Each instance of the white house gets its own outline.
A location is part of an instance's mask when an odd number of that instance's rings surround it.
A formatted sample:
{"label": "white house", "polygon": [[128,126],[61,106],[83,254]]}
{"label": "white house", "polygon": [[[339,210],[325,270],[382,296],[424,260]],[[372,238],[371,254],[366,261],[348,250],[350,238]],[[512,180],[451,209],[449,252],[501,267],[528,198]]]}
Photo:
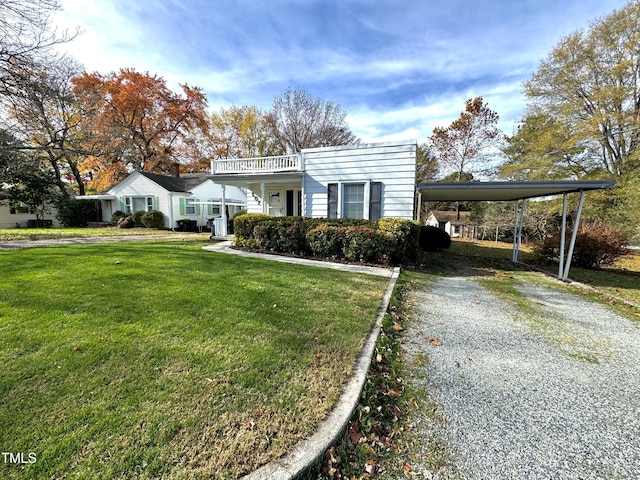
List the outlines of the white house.
{"label": "white house", "polygon": [[416,142],[405,141],[304,149],[300,154],[258,158],[213,160],[211,164],[211,179],[218,184],[243,188],[247,190],[247,209],[249,213],[264,213],[276,216],[298,215],[317,218],[359,218],[375,220],[386,217],[414,219],[416,210]]}
{"label": "white house", "polygon": [[456,211],[430,211],[425,221],[425,225],[437,227],[449,234],[451,238],[459,238],[463,237],[476,238],[476,233],[477,223],[471,220],[471,212],[459,212],[459,216]]}
{"label": "white house", "polygon": [[[36,212],[25,204],[20,202],[9,202],[7,199],[0,202],[0,229],[34,227],[39,226],[36,217]],[[52,204],[44,207],[40,224],[44,226],[53,226],[58,227],[62,226],[56,217],[56,211]]]}
{"label": "white house", "polygon": [[[184,220],[195,221],[198,227],[207,226],[210,219],[214,219],[218,225],[223,217],[227,217],[246,207],[246,193],[239,187],[224,187],[213,182],[203,173],[168,176],[144,172],[133,172],[125,179],[103,194],[78,196],[77,199],[100,199],[103,222],[109,222],[114,212],[119,211],[130,214],[140,211],[157,210],[164,213],[165,227],[175,229]],[[218,226],[216,233],[223,227]],[[223,189],[225,199],[223,203]]]}

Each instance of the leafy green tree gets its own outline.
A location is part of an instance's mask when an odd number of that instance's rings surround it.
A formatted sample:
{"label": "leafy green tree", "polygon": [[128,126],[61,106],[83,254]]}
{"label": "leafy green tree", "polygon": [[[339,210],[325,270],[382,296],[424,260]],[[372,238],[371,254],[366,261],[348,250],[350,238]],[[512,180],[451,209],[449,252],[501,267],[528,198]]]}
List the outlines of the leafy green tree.
{"label": "leafy green tree", "polygon": [[17,139],[4,130],[0,130],[0,200],[15,204],[19,203],[27,206],[36,216],[36,220],[41,220],[56,199],[59,194],[56,190],[55,183],[51,171],[38,155],[42,152],[25,150]]}
{"label": "leafy green tree", "polygon": [[584,212],[585,218],[602,219],[610,218],[615,224],[637,238],[638,212],[640,208],[637,180],[640,174],[640,56],[640,2],[634,1],[606,17],[596,21],[586,30],[571,33],[562,39],[525,84],[524,92],[529,102],[527,114],[516,134],[510,138],[505,151],[509,159],[500,169],[501,176],[510,178],[543,179],[577,179],[614,178],[618,184],[612,192],[592,193]]}
{"label": "leafy green tree", "polygon": [[593,23],[588,30],[571,33],[561,40],[525,85],[525,94],[531,103],[530,110],[535,114],[540,114],[553,118],[561,127],[561,132],[570,133],[570,146],[581,149],[580,162],[586,171],[618,176],[630,168],[637,168],[640,151],[640,84],[637,77],[640,72],[640,2],[633,1],[610,15]]}
{"label": "leafy green tree", "polygon": [[516,132],[512,137],[507,138],[503,151],[506,157],[505,162],[498,169],[500,177],[516,180],[525,180],[581,178],[589,173],[583,162],[586,148],[574,142],[574,135],[569,126],[564,125],[555,118],[543,113],[531,113],[523,119]]}

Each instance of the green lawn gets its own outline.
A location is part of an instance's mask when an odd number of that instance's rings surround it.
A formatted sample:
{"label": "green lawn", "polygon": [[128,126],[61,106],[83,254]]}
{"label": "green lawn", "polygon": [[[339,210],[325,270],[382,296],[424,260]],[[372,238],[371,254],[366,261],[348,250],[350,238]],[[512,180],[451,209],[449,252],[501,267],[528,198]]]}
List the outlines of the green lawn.
{"label": "green lawn", "polygon": [[[200,234],[192,233],[176,232],[165,230],[142,228],[123,229],[112,227],[105,227],[103,228],[40,228],[0,229],[0,241],[31,240],[57,239],[70,238],[82,238],[104,236],[110,237],[115,236],[150,235],[172,235],[194,237]],[[208,238],[210,234],[206,233],[202,238]]]}
{"label": "green lawn", "polygon": [[202,251],[198,243],[144,243],[139,242],[0,251],[0,451],[35,453],[37,462],[23,465],[0,463],[0,478],[235,478],[279,456],[314,429],[337,399],[365,336],[372,325],[387,282],[381,278]]}

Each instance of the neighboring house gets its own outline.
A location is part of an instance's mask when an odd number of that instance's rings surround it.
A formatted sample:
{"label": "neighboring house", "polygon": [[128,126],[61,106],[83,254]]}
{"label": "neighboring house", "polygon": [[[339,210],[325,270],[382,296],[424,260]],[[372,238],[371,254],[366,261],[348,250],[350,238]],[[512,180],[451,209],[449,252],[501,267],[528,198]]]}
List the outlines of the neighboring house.
{"label": "neighboring house", "polygon": [[114,212],[119,211],[130,214],[140,211],[158,210],[164,214],[165,227],[173,229],[178,227],[183,219],[197,222],[198,227],[207,226],[210,219],[216,219],[216,234],[223,228],[219,225],[223,216],[227,217],[246,207],[246,194],[238,187],[224,187],[213,182],[203,173],[168,176],[144,172],[133,172],[125,179],[103,194],[79,196],[75,199],[100,199],[103,222],[109,222]]}
{"label": "neighboring house", "polygon": [[459,238],[463,237],[470,238],[475,238],[476,236],[477,223],[470,220],[471,212],[459,212],[459,217],[456,211],[430,211],[426,219],[425,224],[431,226],[437,227],[447,232],[451,238]]}
{"label": "neighboring house", "polygon": [[384,143],[303,149],[300,154],[257,158],[212,160],[210,178],[218,184],[243,188],[247,190],[247,209],[249,213],[264,213],[276,216],[297,215],[318,218],[360,218],[374,220],[386,217],[415,219],[416,205],[416,142],[389,142]]}
{"label": "neighboring house", "polygon": [[[0,202],[0,228],[4,229],[9,228],[23,228],[27,227],[31,228],[39,226],[36,217],[36,212],[21,202],[16,203],[4,200]],[[57,227],[62,226],[56,217],[56,209],[52,206],[47,206],[44,211],[40,224],[44,226],[53,226]]]}

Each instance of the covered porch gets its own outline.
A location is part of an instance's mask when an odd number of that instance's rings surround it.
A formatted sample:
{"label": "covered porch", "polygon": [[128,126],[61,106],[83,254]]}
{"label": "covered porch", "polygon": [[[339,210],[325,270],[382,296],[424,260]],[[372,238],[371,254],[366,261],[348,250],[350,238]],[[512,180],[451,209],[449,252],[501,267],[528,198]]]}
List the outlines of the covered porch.
{"label": "covered porch", "polygon": [[[217,174],[209,177],[216,183],[222,186],[222,212],[226,212],[226,200],[225,196],[226,186],[236,186],[246,190],[247,198],[247,213],[262,213],[274,216],[295,216],[302,215],[304,211],[303,200],[304,196],[303,189],[304,172],[281,172],[283,173],[259,174]],[[216,235],[227,236],[227,219],[225,214],[216,225]]]}

